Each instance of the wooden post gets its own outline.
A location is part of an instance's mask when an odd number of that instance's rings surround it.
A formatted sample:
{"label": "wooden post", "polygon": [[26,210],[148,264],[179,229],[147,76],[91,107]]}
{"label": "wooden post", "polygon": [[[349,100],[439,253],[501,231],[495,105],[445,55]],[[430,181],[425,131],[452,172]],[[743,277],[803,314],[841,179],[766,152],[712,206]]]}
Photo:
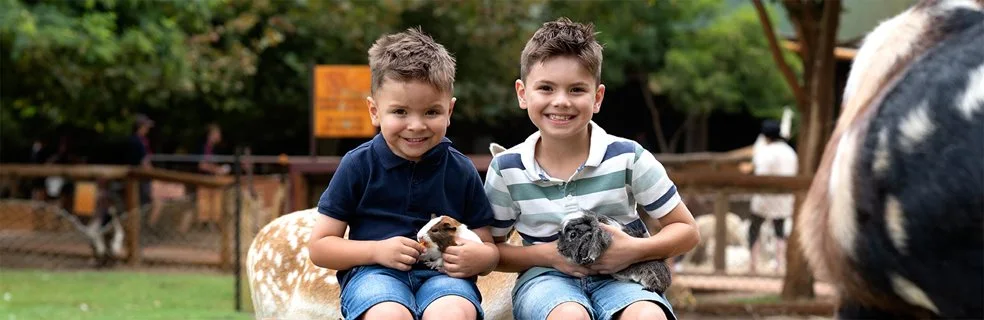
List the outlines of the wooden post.
{"label": "wooden post", "polygon": [[786,242],[786,271],[783,280],[783,287],[781,293],[781,297],[785,300],[794,300],[798,298],[810,298],[815,297],[813,285],[814,281],[813,274],[800,247],[798,238],[801,230],[795,222],[798,220],[798,215],[802,213],[800,209],[806,196],[807,191],[799,191],[795,193],[795,208],[792,219],[793,225],[792,231]]}
{"label": "wooden post", "polygon": [[[228,206],[226,199],[227,193],[227,188],[220,192],[221,198],[219,207],[221,208],[220,212],[218,225],[220,230],[220,254],[219,269],[231,270],[232,264],[232,247],[230,242],[233,241],[231,232],[233,220],[232,219],[233,217],[230,211],[233,209]],[[239,188],[238,184],[232,187]]]}
{"label": "wooden post", "polygon": [[129,177],[125,180],[126,186],[125,192],[126,204],[126,209],[128,213],[126,233],[128,257],[128,264],[135,267],[141,263],[142,254],[140,244],[141,223],[140,196],[140,178]]}
{"label": "wooden post", "polygon": [[234,243],[235,249],[233,253],[235,255],[233,265],[235,285],[235,307],[236,311],[242,311],[242,304],[241,297],[242,293],[241,286],[241,257],[242,253],[241,246],[241,234],[242,226],[241,221],[242,187],[241,182],[242,168],[240,160],[241,148],[236,148],[234,156],[235,180],[234,186],[235,188],[235,209],[233,213],[234,217],[234,227],[232,228],[234,232]]}
{"label": "wooden post", "polygon": [[290,198],[290,212],[306,209],[310,207],[308,203],[308,185],[303,172],[293,167],[289,170]]}
{"label": "wooden post", "polygon": [[729,208],[728,195],[725,191],[718,190],[715,194],[714,209],[715,220],[714,263],[714,272],[721,274],[726,273],[726,260],[727,234],[726,216]]}

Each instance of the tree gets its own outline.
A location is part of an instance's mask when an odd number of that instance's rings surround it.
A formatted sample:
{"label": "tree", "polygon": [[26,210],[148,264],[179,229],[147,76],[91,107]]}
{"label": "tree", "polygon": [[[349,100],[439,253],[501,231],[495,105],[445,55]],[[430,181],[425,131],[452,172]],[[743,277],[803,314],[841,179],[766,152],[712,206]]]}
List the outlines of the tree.
{"label": "tree", "polygon": [[56,126],[78,127],[108,137],[126,136],[133,113],[150,113],[158,122],[154,134],[167,138],[158,140],[155,150],[197,149],[207,122],[218,121],[226,130],[227,140],[253,143],[258,154],[307,149],[309,100],[308,84],[310,64],[365,64],[367,49],[380,34],[420,26],[442,43],[458,58],[457,93],[460,107],[455,113],[456,121],[497,121],[503,110],[517,110],[510,84],[518,76],[518,56],[526,37],[536,26],[531,17],[538,0],[515,1],[492,8],[490,2],[451,2],[215,0],[159,3],[124,0],[59,1],[40,3],[18,0],[0,0],[0,34],[3,86],[0,99],[3,139],[20,145]]}
{"label": "tree", "polygon": [[[798,150],[800,175],[812,175],[818,166],[824,145],[833,129],[834,85],[835,60],[833,54],[841,11],[841,2],[837,0],[820,1],[816,0],[784,0],[782,4],[795,28],[796,36],[802,48],[799,53],[803,66],[802,81],[798,80],[780,51],[772,23],[761,0],[753,0],[776,63],[793,92],[799,114],[802,118],[800,121]],[[797,241],[790,241],[787,251],[787,271],[782,294],[784,298],[813,297],[813,278]],[[798,238],[798,229],[794,226],[790,239]],[[794,221],[798,221],[799,209],[794,212]]]}
{"label": "tree", "polygon": [[762,32],[753,6],[744,5],[729,13],[722,14],[705,27],[676,34],[666,55],[664,68],[652,75],[650,83],[654,92],[668,95],[674,107],[688,114],[685,122],[669,140],[669,150],[677,150],[677,144],[682,136],[687,136],[684,152],[690,152],[706,150],[708,117],[714,112],[732,113],[746,110],[757,117],[778,119],[781,115],[783,106],[793,103],[791,92],[784,82],[771,56],[766,39]]}
{"label": "tree", "polygon": [[604,55],[603,80],[610,89],[631,80],[638,83],[646,106],[649,111],[660,152],[674,152],[665,136],[660,114],[660,107],[656,104],[650,84],[651,75],[664,67],[664,57],[676,35],[707,26],[714,17],[720,14],[721,2],[716,0],[670,1],[622,1],[614,5],[608,2],[594,1],[572,1],[557,0],[548,2],[548,10],[544,10],[543,20],[551,20],[561,16],[565,16],[577,21],[591,21],[599,32],[598,40],[605,48]]}
{"label": "tree", "polygon": [[[101,133],[128,132],[128,123],[121,120],[141,107],[164,108],[172,97],[190,94],[194,87],[194,73],[187,59],[186,34],[179,26],[180,22],[205,20],[212,3],[192,2],[149,3],[134,1],[80,1],[41,3],[27,6],[19,1],[5,0],[0,3],[0,39],[2,45],[3,85],[0,103],[4,118],[3,134],[31,138],[41,135],[43,130],[62,124],[88,128]],[[22,124],[47,124],[37,127]]]}

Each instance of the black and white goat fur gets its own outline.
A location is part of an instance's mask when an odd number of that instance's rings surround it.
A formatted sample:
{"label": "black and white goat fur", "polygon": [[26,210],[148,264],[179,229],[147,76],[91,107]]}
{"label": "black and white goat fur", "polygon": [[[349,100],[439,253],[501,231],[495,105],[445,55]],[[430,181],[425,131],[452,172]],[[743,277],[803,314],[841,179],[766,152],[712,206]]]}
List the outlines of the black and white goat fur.
{"label": "black and white goat fur", "polygon": [[840,297],[837,317],[856,319],[945,318],[984,319],[984,158],[984,0],[923,0],[908,10],[880,24],[865,39],[855,59],[845,89],[843,109],[797,220],[804,254],[818,276],[833,283]]}

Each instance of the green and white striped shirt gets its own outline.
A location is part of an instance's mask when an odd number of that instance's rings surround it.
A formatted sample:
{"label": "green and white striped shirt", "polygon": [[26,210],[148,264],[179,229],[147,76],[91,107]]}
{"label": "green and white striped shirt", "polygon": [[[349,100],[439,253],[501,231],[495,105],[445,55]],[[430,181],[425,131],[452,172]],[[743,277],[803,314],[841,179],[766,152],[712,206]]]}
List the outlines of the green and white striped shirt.
{"label": "green and white striped shirt", "polygon": [[560,179],[549,176],[541,170],[534,159],[535,146],[540,137],[540,132],[534,133],[522,143],[494,156],[486,176],[485,189],[494,211],[495,220],[492,226],[492,235],[498,237],[506,236],[514,227],[519,233],[525,246],[557,240],[561,222],[566,215],[585,209],[612,217],[631,228],[645,228],[636,211],[637,203],[642,204],[648,214],[655,218],[661,218],[677,206],[681,200],[674,183],[669,179],[662,164],[657,161],[653,155],[636,142],[608,134],[592,120],[589,153],[586,162],[568,179]]}

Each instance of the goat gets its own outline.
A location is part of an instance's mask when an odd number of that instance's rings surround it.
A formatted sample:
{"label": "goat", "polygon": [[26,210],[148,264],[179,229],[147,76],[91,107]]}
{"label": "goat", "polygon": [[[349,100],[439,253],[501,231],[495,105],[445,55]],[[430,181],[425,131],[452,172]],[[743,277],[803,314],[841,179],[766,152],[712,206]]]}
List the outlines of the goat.
{"label": "goat", "polygon": [[838,318],[983,318],[984,283],[984,135],[984,0],[924,0],[881,24],[865,37],[851,68],[845,90],[841,115],[822,155],[821,162],[798,216],[799,242],[814,273],[834,284],[839,296]]}

